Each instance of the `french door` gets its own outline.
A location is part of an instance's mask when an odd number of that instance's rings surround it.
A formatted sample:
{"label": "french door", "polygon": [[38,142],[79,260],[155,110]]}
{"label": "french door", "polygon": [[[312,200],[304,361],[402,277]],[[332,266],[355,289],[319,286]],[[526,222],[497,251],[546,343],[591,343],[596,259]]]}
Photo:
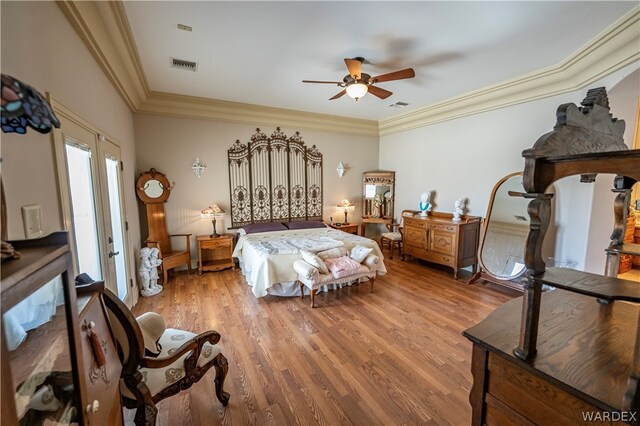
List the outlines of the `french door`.
{"label": "french door", "polygon": [[132,282],[129,278],[127,255],[127,226],[123,193],[122,160],[119,146],[98,133],[94,128],[55,102],[54,108],[61,122],[61,129],[54,132],[54,141],[63,214],[64,226],[70,232],[75,273],[86,273],[94,279],[104,281],[107,288],[117,294],[119,298],[131,304],[130,286]]}

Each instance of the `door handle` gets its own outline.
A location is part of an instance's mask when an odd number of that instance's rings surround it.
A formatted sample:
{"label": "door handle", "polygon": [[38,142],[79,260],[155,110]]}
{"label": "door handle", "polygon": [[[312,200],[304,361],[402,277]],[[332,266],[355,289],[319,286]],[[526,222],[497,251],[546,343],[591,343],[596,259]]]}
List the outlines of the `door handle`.
{"label": "door handle", "polygon": [[108,257],[111,258],[115,256],[119,255],[119,250],[118,252],[114,252],[111,251],[108,253]]}

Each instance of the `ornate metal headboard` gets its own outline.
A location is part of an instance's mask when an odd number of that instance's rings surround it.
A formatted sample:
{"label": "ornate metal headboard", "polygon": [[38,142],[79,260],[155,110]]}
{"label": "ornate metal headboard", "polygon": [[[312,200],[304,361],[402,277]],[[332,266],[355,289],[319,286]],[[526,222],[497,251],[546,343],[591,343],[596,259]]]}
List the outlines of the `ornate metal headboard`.
{"label": "ornate metal headboard", "polygon": [[278,126],[270,138],[258,128],[248,144],[243,144],[238,139],[228,151],[231,206],[231,226],[235,228],[250,224],[283,221],[322,220],[322,155],[315,146],[307,149],[298,131],[288,139]]}

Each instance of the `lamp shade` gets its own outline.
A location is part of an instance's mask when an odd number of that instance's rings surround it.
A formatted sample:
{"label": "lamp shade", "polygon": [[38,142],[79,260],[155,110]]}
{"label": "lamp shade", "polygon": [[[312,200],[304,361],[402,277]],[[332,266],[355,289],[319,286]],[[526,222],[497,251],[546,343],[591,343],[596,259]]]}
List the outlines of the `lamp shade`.
{"label": "lamp shade", "polygon": [[345,212],[348,211],[350,212],[355,210],[355,206],[352,202],[351,204],[348,199],[345,199],[338,203],[337,207]]}
{"label": "lamp shade", "polygon": [[209,206],[209,207],[201,211],[201,217],[204,219],[212,219],[221,218],[225,217],[225,211],[223,210],[218,206],[214,204],[213,206]]}
{"label": "lamp shade", "polygon": [[364,96],[368,91],[368,87],[366,84],[360,83],[355,83],[351,84],[346,87],[346,91],[348,95],[356,100],[357,100]]}

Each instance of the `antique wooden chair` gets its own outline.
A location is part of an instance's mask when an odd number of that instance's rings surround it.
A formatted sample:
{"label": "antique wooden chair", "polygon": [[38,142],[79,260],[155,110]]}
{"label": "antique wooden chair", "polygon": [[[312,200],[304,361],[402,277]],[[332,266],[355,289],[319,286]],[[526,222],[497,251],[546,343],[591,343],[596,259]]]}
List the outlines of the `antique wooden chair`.
{"label": "antique wooden chair", "polygon": [[389,232],[383,233],[380,239],[380,247],[383,251],[386,243],[390,250],[390,259],[392,259],[394,246],[398,247],[398,253],[404,261],[403,241],[404,216],[412,216],[417,212],[412,210],[402,210],[401,219],[400,223],[385,224]]}
{"label": "antique wooden chair", "polygon": [[[152,168],[148,171],[141,174],[137,182],[136,192],[141,201],[145,204],[147,216],[148,234],[148,238],[145,242],[150,247],[155,247],[159,249],[160,257],[163,261],[162,267],[163,273],[163,285],[166,285],[168,278],[168,271],[183,264],[187,265],[190,275],[192,271],[191,265],[190,238],[191,234],[168,234],[165,219],[164,204],[167,200],[170,194],[172,187],[164,174],[159,172]],[[174,251],[171,242],[172,237],[186,237],[186,249],[181,251]]]}
{"label": "antique wooden chair", "polygon": [[228,369],[227,361],[217,344],[220,339],[220,334],[212,330],[196,335],[190,332],[176,329],[167,328],[161,316],[152,312],[144,314],[136,319],[123,302],[109,290],[104,290],[104,300],[109,313],[111,325],[117,341],[118,354],[122,362],[121,385],[122,400],[125,407],[136,410],[134,421],[136,425],[155,425],[157,411],[156,404],[161,400],[189,388],[196,382],[213,366],[217,372],[214,380],[217,399],[226,407],[230,395],[222,389]]}

